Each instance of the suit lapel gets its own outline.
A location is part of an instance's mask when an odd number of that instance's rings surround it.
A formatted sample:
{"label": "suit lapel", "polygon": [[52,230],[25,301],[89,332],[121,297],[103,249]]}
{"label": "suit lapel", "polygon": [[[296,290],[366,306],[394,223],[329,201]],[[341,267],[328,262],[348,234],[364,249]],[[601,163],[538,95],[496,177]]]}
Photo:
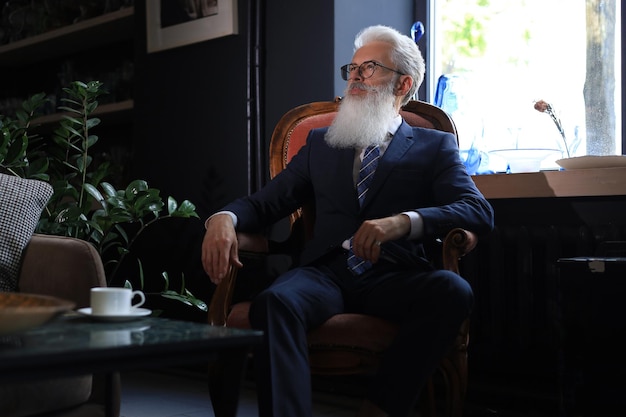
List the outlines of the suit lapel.
{"label": "suit lapel", "polygon": [[339,175],[334,175],[330,180],[330,181],[338,191],[337,197],[338,201],[342,201],[341,205],[349,208],[351,204],[354,210],[358,212],[359,206],[357,192],[354,183],[353,175],[355,155],[355,149],[341,149],[339,152],[339,159],[338,163],[339,171]]}

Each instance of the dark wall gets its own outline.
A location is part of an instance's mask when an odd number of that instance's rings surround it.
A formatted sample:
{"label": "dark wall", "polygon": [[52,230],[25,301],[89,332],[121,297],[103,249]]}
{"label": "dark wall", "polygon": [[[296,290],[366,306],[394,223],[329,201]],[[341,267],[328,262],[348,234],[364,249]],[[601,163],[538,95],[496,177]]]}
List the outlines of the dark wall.
{"label": "dark wall", "polygon": [[265,156],[273,128],[281,115],[289,109],[305,102],[332,99],[333,61],[333,1],[299,2],[286,1],[254,2],[239,0],[238,5],[239,34],[149,54],[145,53],[145,5],[136,5],[138,33],[137,52],[137,77],[135,96],[136,108],[134,166],[135,176],[145,178],[165,195],[173,195],[177,200],[190,199],[197,207],[201,217],[207,216],[232,199],[246,194],[265,181],[268,169]]}
{"label": "dark wall", "polygon": [[145,45],[145,4],[136,1],[137,37],[135,100],[135,131],[133,168],[137,177],[145,178],[151,185],[162,190],[163,195],[172,195],[179,201],[189,198],[197,207],[202,218],[217,209],[226,202],[246,192],[248,179],[247,113],[246,109],[247,95],[247,11],[244,2],[239,2],[245,7],[239,7],[239,34],[148,54]]}
{"label": "dark wall", "polygon": [[[262,49],[263,63],[263,110],[265,146],[262,151],[267,155],[267,148],[274,126],[285,112],[294,107],[313,101],[329,100],[333,98],[333,61],[334,23],[333,0],[320,0],[308,2],[298,2],[286,0],[262,1],[265,7],[262,31],[264,37]],[[267,165],[264,163],[262,172],[267,173]]]}

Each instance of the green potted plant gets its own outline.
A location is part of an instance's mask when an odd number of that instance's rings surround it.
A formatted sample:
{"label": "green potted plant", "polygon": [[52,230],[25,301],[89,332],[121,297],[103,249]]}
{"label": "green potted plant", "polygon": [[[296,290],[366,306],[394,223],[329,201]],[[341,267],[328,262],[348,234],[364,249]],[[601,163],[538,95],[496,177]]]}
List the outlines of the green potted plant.
{"label": "green potted plant", "polygon": [[[158,189],[152,188],[144,180],[134,180],[119,190],[107,180],[117,168],[108,162],[95,163],[92,151],[98,140],[92,129],[100,124],[100,119],[92,116],[98,105],[98,97],[104,93],[101,82],[95,81],[84,83],[76,80],[64,89],[66,96],[61,99],[63,105],[59,108],[63,113],[61,121],[49,138],[33,132],[33,122],[47,101],[43,93],[36,94],[25,100],[21,108],[16,111],[14,117],[0,115],[0,171],[21,177],[46,181],[52,185],[54,192],[38,223],[37,232],[47,234],[70,236],[91,242],[98,250],[104,262],[109,283],[120,281],[116,274],[123,260],[131,251],[134,242],[148,229],[157,223],[173,219],[198,217],[193,204],[186,200],[180,204],[171,196],[164,202]],[[187,290],[182,275],[180,290],[176,291],[170,288],[170,271],[163,271],[161,275],[162,285],[161,297],[175,300],[206,312],[207,305]],[[138,272],[134,284],[143,290],[145,283],[141,259],[136,259]],[[123,279],[123,285],[132,286],[131,280]]]}

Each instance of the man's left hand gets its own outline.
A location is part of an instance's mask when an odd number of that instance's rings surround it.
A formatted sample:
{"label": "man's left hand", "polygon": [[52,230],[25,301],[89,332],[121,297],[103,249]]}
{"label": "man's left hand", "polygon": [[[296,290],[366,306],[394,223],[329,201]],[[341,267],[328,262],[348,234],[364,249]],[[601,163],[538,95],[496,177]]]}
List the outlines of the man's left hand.
{"label": "man's left hand", "polygon": [[403,214],[399,214],[394,216],[378,219],[366,220],[359,228],[354,236],[353,243],[353,250],[356,256],[362,259],[367,260],[373,263],[377,262],[381,253],[380,245],[385,242],[399,239],[408,235],[410,231],[411,224],[408,216]]}

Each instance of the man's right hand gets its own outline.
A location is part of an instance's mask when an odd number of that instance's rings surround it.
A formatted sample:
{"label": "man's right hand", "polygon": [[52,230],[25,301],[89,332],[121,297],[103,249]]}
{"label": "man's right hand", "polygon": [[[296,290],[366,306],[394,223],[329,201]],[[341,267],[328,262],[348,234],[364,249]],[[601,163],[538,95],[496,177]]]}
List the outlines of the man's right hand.
{"label": "man's right hand", "polygon": [[238,257],[238,242],[232,218],[229,214],[216,214],[207,223],[206,230],[202,245],[202,263],[205,270],[214,284],[219,284],[228,272],[231,266],[239,268],[243,266]]}

